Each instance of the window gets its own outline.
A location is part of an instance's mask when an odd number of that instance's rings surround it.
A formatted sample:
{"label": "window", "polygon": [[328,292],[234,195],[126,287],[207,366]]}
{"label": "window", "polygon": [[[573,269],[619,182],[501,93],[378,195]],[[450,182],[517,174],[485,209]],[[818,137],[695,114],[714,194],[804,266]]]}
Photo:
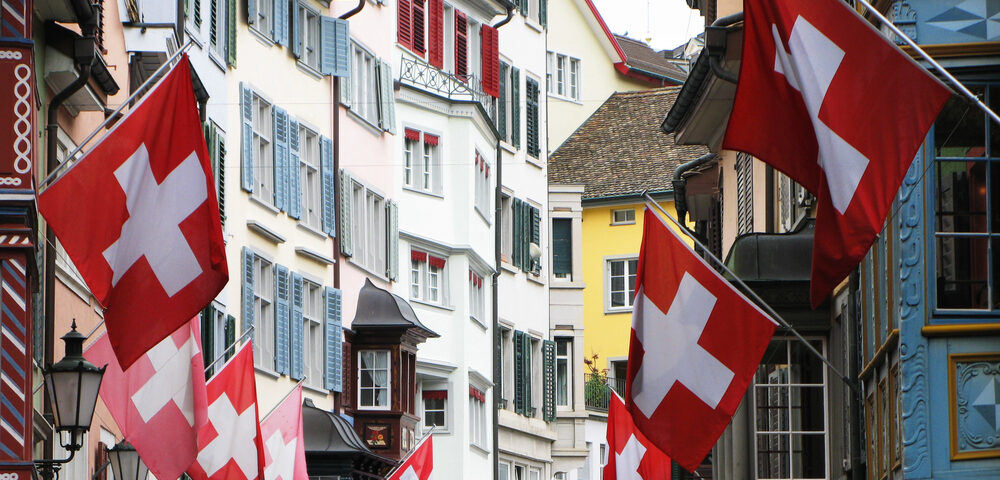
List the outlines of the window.
{"label": "window", "polygon": [[637,258],[625,258],[623,259],[610,259],[606,261],[606,311],[630,311],[634,301],[637,264]]}
{"label": "window", "polygon": [[404,131],[404,185],[410,189],[431,193],[439,194],[441,190],[441,173],[439,143],[439,136],[406,127]]}
{"label": "window", "polygon": [[616,225],[635,224],[635,209],[617,209],[612,211],[612,220],[611,224]]}
{"label": "window", "polygon": [[487,433],[485,399],[485,392],[470,385],[469,405],[470,417],[469,419],[471,444],[479,447],[485,449],[487,448]]}
{"label": "window", "polygon": [[418,250],[411,250],[411,298],[417,300],[440,305],[445,305],[445,272],[444,268],[446,259]]}
{"label": "window", "polygon": [[566,218],[554,218],[552,221],[552,271],[554,276],[559,279],[572,280],[572,268],[573,264],[572,257],[572,219]]}
{"label": "window", "polygon": [[226,55],[227,35],[226,20],[227,16],[225,0],[210,0],[209,44],[212,52],[224,58]]}
{"label": "window", "polygon": [[302,27],[295,33],[297,37],[293,41],[301,42],[301,54],[300,61],[315,70],[320,71],[320,53],[322,46],[322,38],[320,24],[320,15],[315,11],[299,3],[294,14],[298,16],[298,24]]}
{"label": "window", "polygon": [[423,57],[426,52],[425,19],[426,8],[423,0],[399,0],[397,12],[397,41],[399,45],[408,49],[418,56]]}
{"label": "window", "polygon": [[573,99],[579,101],[580,99],[580,60],[576,59],[570,59],[570,65],[569,88],[568,96]]}
{"label": "window", "polygon": [[300,124],[299,130],[300,168],[302,187],[302,212],[300,221],[306,225],[317,230],[322,230],[323,201],[322,180],[321,176],[320,137],[316,132]]}
{"label": "window", "polygon": [[539,106],[538,99],[539,91],[537,81],[531,78],[526,78],[526,109],[527,125],[526,129],[527,133],[527,151],[530,156],[538,158],[540,153],[539,132],[540,128],[539,121]]}
{"label": "window", "polygon": [[302,326],[304,334],[303,341],[304,374],[307,383],[318,388],[322,388],[324,384],[325,346],[325,332],[324,328],[325,308],[323,289],[321,285],[307,281],[303,281],[303,313]]}
{"label": "window", "polygon": [[479,275],[470,269],[469,274],[469,305],[470,317],[482,323],[486,322],[485,311],[485,300],[483,276]]}
{"label": "window", "polygon": [[534,399],[536,390],[533,386],[536,374],[539,369],[534,366],[534,359],[536,355],[534,346],[539,342],[523,331],[514,331],[513,340],[513,370],[514,406],[515,412],[530,417],[535,416],[535,408],[538,403]]}
{"label": "window", "polygon": [[[757,479],[802,479],[827,478],[827,469],[826,371],[823,363],[814,356],[796,339],[779,339],[771,342],[754,377],[753,396],[753,412]],[[824,342],[820,340],[809,340],[818,351],[824,351]],[[875,459],[869,459],[869,466],[874,466]]]}
{"label": "window", "polygon": [[564,96],[565,94],[566,61],[566,56],[562,55],[556,55],[556,78],[555,93],[560,96]]}
{"label": "window", "polygon": [[389,409],[390,403],[390,379],[389,350],[360,350],[358,354],[358,384],[359,406],[363,408],[382,409]]}
{"label": "window", "polygon": [[525,272],[530,272],[536,276],[540,274],[541,265],[540,258],[533,258],[531,244],[537,247],[541,246],[540,240],[541,236],[540,226],[540,210],[526,201],[514,197],[512,204],[512,226],[509,230],[511,238],[512,264]]}
{"label": "window", "polygon": [[492,191],[490,187],[490,165],[486,158],[477,151],[475,154],[475,166],[474,170],[475,182],[475,208],[484,219],[489,223],[490,215],[490,195]]}
{"label": "window", "polygon": [[513,228],[513,198],[505,193],[501,198],[501,231],[503,232],[501,242],[501,260],[508,263],[512,263],[513,235],[512,236]]}
{"label": "window", "polygon": [[204,364],[207,368],[205,377],[210,377],[219,372],[224,364],[224,360],[229,358],[233,355],[234,351],[225,352],[230,343],[235,343],[235,321],[213,303],[207,306],[201,313],[201,329]]}
{"label": "window", "polygon": [[[988,311],[1000,309],[1000,199],[1000,127],[988,120],[982,112],[955,97],[947,103],[937,120],[934,130],[934,200],[935,220],[936,304],[939,309]],[[1000,110],[1000,84],[971,86],[971,90],[995,110]]]}
{"label": "window", "polygon": [[275,287],[274,283],[275,275],[272,263],[254,254],[253,259],[253,281],[254,308],[253,315],[255,328],[254,329],[254,355],[255,365],[273,368],[275,361],[275,322],[274,299]]}
{"label": "window", "polygon": [[375,56],[369,51],[355,42],[352,42],[352,65],[350,85],[351,93],[350,110],[368,122],[375,126],[379,125],[377,77],[378,62]]}
{"label": "window", "polygon": [[499,465],[499,480],[510,480],[510,464],[502,462]]}
{"label": "window", "polygon": [[275,24],[273,16],[274,12],[274,2],[270,0],[259,0],[254,2],[249,2],[250,7],[256,6],[256,11],[247,12],[255,20],[251,22],[253,28],[271,38]]}
{"label": "window", "polygon": [[252,143],[253,166],[254,196],[271,204],[275,204],[274,164],[271,137],[273,130],[273,117],[271,104],[257,94],[253,92]]}
{"label": "window", "polygon": [[383,275],[386,270],[387,251],[385,202],[384,198],[358,182],[353,182],[352,203],[352,228],[353,252],[352,261],[377,274]]}
{"label": "window", "polygon": [[555,96],[561,98],[580,101],[580,60],[566,55],[549,51],[547,57],[546,90],[549,95]]}
{"label": "window", "polygon": [[556,406],[572,406],[572,339],[566,338],[558,338],[555,340],[556,348]]}
{"label": "window", "polygon": [[500,326],[501,344],[501,349],[500,376],[500,380],[499,394],[501,398],[498,408],[506,408],[513,405],[511,401],[514,395],[514,368],[508,366],[515,366],[513,343],[514,333],[510,328]]}
{"label": "window", "polygon": [[423,412],[423,426],[427,429],[433,427],[437,427],[437,431],[447,430],[447,417],[446,413],[448,390],[422,390]]}
{"label": "window", "polygon": [[738,235],[753,232],[753,225],[753,164],[752,157],[744,152],[738,152],[736,162],[737,200],[737,207]]}

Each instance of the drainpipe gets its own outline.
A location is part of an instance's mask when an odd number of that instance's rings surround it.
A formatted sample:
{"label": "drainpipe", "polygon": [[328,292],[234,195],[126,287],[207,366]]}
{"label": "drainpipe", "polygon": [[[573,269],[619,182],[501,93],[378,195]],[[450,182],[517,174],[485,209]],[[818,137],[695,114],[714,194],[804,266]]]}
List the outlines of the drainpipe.
{"label": "drainpipe", "polygon": [[716,153],[709,153],[698,158],[680,165],[675,169],[672,182],[674,193],[674,203],[679,223],[687,230],[686,225],[686,217],[688,212],[686,200],[686,180],[683,176],[683,174],[695,168],[705,164],[717,158]]}

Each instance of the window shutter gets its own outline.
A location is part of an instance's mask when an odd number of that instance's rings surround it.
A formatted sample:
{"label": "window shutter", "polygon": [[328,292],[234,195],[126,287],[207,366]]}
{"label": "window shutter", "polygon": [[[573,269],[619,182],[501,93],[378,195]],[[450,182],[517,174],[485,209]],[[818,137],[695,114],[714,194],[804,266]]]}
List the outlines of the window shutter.
{"label": "window shutter", "polygon": [[321,20],[320,70],[322,74],[340,77],[350,77],[350,59],[349,48],[350,44],[349,21],[337,18],[323,16]]}
{"label": "window shutter", "polygon": [[351,62],[350,49],[348,49],[348,67],[349,75],[340,80],[339,84],[340,96],[340,104],[348,108],[351,108],[353,93],[353,85],[354,81],[360,81],[360,79],[356,80],[352,80],[350,77],[350,70],[353,68]]}
{"label": "window shutter", "polygon": [[512,199],[511,215],[512,213],[512,221],[511,232],[507,233],[511,235],[512,241],[511,263],[516,267],[520,267],[520,251],[521,247],[520,240],[520,205],[521,201],[516,197]]}
{"label": "window shutter", "polygon": [[326,137],[321,137],[320,142],[320,148],[322,204],[322,228],[325,233],[332,236],[336,236],[336,213],[334,209],[336,208],[336,193],[335,188],[336,174],[333,168],[333,145],[331,140]]}
{"label": "window shutter", "polygon": [[[344,364],[342,345],[343,338],[341,312],[341,300],[342,290],[326,286],[325,292],[326,328],[326,348],[325,389],[337,392],[344,392],[343,380],[345,376],[342,371]],[[349,349],[345,352],[349,355]]]}
{"label": "window shutter", "polygon": [[235,348],[231,348],[236,340],[235,318],[231,315],[228,315],[226,319],[225,330],[224,328],[226,349],[225,358],[226,360],[230,359],[235,353]]}
{"label": "window shutter", "polygon": [[395,201],[386,201],[387,235],[387,270],[386,274],[390,281],[397,281],[399,269],[399,239],[398,216],[398,207]]}
{"label": "window shutter", "polygon": [[512,143],[516,148],[520,148],[520,80],[519,69],[515,67],[511,67],[511,80],[512,84],[511,89],[512,92],[510,101],[511,103],[511,137]]}
{"label": "window shutter", "polygon": [[493,391],[496,409],[502,409],[505,398],[504,389],[504,377],[507,367],[503,365],[503,339],[502,330],[498,328],[494,332],[496,339],[494,353],[494,364],[499,366],[499,373],[494,380],[495,382]]}
{"label": "window shutter", "polygon": [[287,209],[288,215],[292,218],[297,219],[301,218],[302,199],[302,182],[300,164],[301,166],[299,138],[299,123],[296,119],[289,117],[288,126],[288,147],[289,157],[286,163],[286,177],[288,180],[289,188],[287,204]]}
{"label": "window shutter", "polygon": [[220,216],[220,223],[224,229],[226,222],[225,196],[226,184],[226,147],[225,136],[216,134],[216,139],[218,164],[217,179],[216,185],[217,191],[218,205]]}
{"label": "window shutter", "polygon": [[[254,253],[248,248],[243,246],[243,303],[241,312],[243,327],[242,332],[245,333],[254,328]],[[255,351],[257,347],[255,343],[254,347]]]}
{"label": "window shutter", "polygon": [[466,14],[456,9],[455,12],[455,74],[461,81],[466,81],[468,73],[468,37],[467,18]]}
{"label": "window shutter", "polygon": [[513,338],[514,367],[513,371],[514,393],[514,409],[516,413],[524,415],[525,411],[525,401],[523,384],[525,379],[523,356],[524,333],[520,331],[514,331]]}
{"label": "window shutter", "polygon": [[[342,355],[341,370],[342,368],[341,383],[342,402],[345,407],[352,406],[354,398],[353,385],[353,372],[352,365],[353,359],[351,343],[345,340],[341,344]],[[326,361],[330,362],[330,356],[328,353]],[[342,328],[339,335],[342,335]],[[338,315],[338,320],[341,318]]]}
{"label": "window shutter", "polygon": [[427,48],[428,54],[428,62],[433,66],[439,68],[443,68],[444,62],[444,4],[443,0],[428,0],[427,12],[428,20]]}
{"label": "window shutter", "polygon": [[544,340],[542,345],[543,355],[543,374],[544,378],[543,393],[543,420],[547,422],[551,422],[555,420],[556,415],[555,402],[555,342],[548,340]]}
{"label": "window shutter", "polygon": [[289,34],[289,25],[290,21],[289,16],[289,0],[273,0],[273,13],[272,38],[278,45],[288,46]]}
{"label": "window shutter", "polygon": [[353,181],[350,174],[345,170],[341,170],[339,196],[340,204],[339,208],[340,218],[340,235],[339,235],[341,250],[341,254],[347,257],[353,256],[352,240],[351,235]]}
{"label": "window shutter", "polygon": [[[107,449],[114,447],[98,441],[97,449],[95,453],[95,472],[91,478],[93,480],[107,480],[109,471],[111,471],[110,464],[110,457]],[[187,4],[185,2],[185,9]],[[107,465],[106,467],[101,467]]]}
{"label": "window shutter", "polygon": [[411,0],[397,0],[397,42],[402,46],[408,48],[412,48],[412,35],[411,4]]}
{"label": "window shutter", "polygon": [[[214,344],[215,346],[214,335],[214,327],[215,309],[214,305],[210,304],[201,311],[201,336],[204,364],[207,368],[215,359]],[[206,378],[211,376],[211,369],[206,374]]]}
{"label": "window shutter", "polygon": [[[256,0],[247,0],[247,24],[251,25],[255,24],[257,13]],[[263,1],[271,1],[269,0],[260,0]]]}
{"label": "window shutter", "polygon": [[481,27],[481,48],[482,70],[482,79],[483,91],[495,98],[499,97],[499,79],[498,70],[499,66],[498,37],[497,30],[489,25],[483,24]]}
{"label": "window shutter", "polygon": [[253,140],[253,128],[252,124],[253,104],[253,93],[247,85],[241,82],[242,141],[241,170],[241,185],[242,189],[248,192],[253,192],[253,148],[252,144]]}
{"label": "window shutter", "polygon": [[379,60],[378,69],[378,91],[380,115],[379,114],[380,127],[391,134],[396,134],[396,118],[394,104],[394,95],[392,67],[389,63],[383,60]]}
{"label": "window shutter", "polygon": [[539,125],[538,96],[539,92],[537,82],[530,78],[526,78],[526,93],[527,141],[528,154],[535,157],[539,156]]}
{"label": "window shutter", "polygon": [[290,304],[289,299],[289,271],[287,267],[280,265],[276,265],[275,270],[275,350],[274,369],[278,374],[289,374],[289,348],[290,344],[289,329]]}
{"label": "window shutter", "polygon": [[555,274],[572,274],[572,219],[560,218],[552,220],[552,272]]}
{"label": "window shutter", "polygon": [[236,66],[236,15],[237,5],[236,0],[226,0],[227,29],[226,34],[226,50],[227,62],[229,66],[234,67]]}
{"label": "window shutter", "polygon": [[506,87],[508,82],[507,77],[509,73],[509,67],[506,63],[500,62],[499,66],[498,85],[499,95],[498,100],[497,125],[500,138],[505,141],[508,140],[507,131],[507,119],[509,98]]}
{"label": "window shutter", "polygon": [[531,338],[527,333],[523,333],[523,339],[522,346],[523,352],[522,357],[523,365],[522,369],[523,373],[523,381],[522,386],[524,390],[523,396],[525,407],[525,415],[529,417],[534,417],[534,407],[532,395],[532,384],[533,380],[532,363]]}
{"label": "window shutter", "polygon": [[274,164],[273,169],[273,173],[275,188],[275,206],[282,211],[286,211],[289,197],[289,182],[287,171],[289,161],[288,142],[288,116],[286,111],[279,107],[275,106],[272,108],[273,116]]}
{"label": "window shutter", "polygon": [[[530,235],[531,242],[538,246],[541,250],[540,237],[540,212],[538,208],[529,206],[531,213],[531,237]],[[541,256],[540,258],[531,260],[532,266],[531,264],[532,273],[538,275],[540,272]]]}
{"label": "window shutter", "polygon": [[521,257],[521,269],[526,272],[530,270],[531,266],[530,248],[531,232],[531,224],[532,220],[531,213],[531,205],[522,200],[521,207],[521,230],[520,234],[522,259]]}
{"label": "window shutter", "polygon": [[[303,305],[303,278],[300,274],[291,273],[291,315],[289,327],[291,334],[291,354],[290,377],[295,380],[299,380],[303,378],[304,372],[304,344]],[[318,352],[313,352],[313,354],[318,354]]]}
{"label": "window shutter", "polygon": [[302,21],[301,8],[296,2],[293,6],[291,13],[292,17],[291,23],[290,44],[292,54],[296,59],[301,58],[303,47]]}
{"label": "window shutter", "polygon": [[423,0],[411,0],[412,10],[412,51],[422,57],[426,50],[426,41],[424,25],[425,9]]}
{"label": "window shutter", "polygon": [[542,26],[547,28],[547,0],[539,0],[539,20]]}

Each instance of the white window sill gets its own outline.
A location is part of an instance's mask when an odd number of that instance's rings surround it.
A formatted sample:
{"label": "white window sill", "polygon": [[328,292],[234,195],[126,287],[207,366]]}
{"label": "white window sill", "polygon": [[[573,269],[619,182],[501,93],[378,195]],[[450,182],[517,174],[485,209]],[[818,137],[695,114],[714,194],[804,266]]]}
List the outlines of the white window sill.
{"label": "white window sill", "polygon": [[541,159],[533,157],[529,154],[526,154],[525,157],[526,163],[527,163],[541,170],[544,168],[544,164]]}
{"label": "white window sill", "polygon": [[391,407],[387,406],[382,407],[364,406],[360,406],[355,410],[362,411],[389,411]]}
{"label": "white window sill", "polygon": [[420,194],[440,199],[444,198],[443,194],[431,191],[424,190],[416,187],[404,185],[403,190],[409,192],[415,193],[416,194]]}
{"label": "white window sill", "polygon": [[491,226],[492,224],[491,220],[489,219],[487,215],[483,213],[479,207],[480,206],[475,206],[474,209],[480,217],[487,225],[487,226]]}
{"label": "white window sill", "polygon": [[222,54],[217,53],[211,46],[208,50],[210,59],[224,74],[227,70],[227,61],[219,56]]}
{"label": "white window sill", "polygon": [[[268,377],[275,379],[281,378],[281,375],[274,371],[265,367],[255,365],[255,371]],[[218,366],[224,364],[221,363],[216,365]]]}
{"label": "white window sill", "polygon": [[501,148],[506,151],[512,155],[516,155],[517,151],[517,148],[516,148],[505,140],[501,140],[500,143]]}
{"label": "white window sill", "polygon": [[470,443],[470,447],[472,450],[477,452],[483,455],[487,456],[491,454],[491,452],[475,443]]}
{"label": "white window sill", "polygon": [[612,222],[608,225],[613,226],[632,225],[636,224],[636,222],[634,221],[631,221],[627,222]]}
{"label": "white window sill", "polygon": [[297,223],[298,228],[307,232],[319,238],[320,239],[325,240],[329,237],[327,234],[309,225],[304,223],[300,219]]}
{"label": "white window sill", "polygon": [[518,273],[519,269],[512,265],[512,264],[502,260],[501,265],[501,269],[505,272],[515,275]]}
{"label": "white window sill", "polygon": [[280,210],[272,204],[251,193],[250,196],[250,200],[254,203],[275,214],[275,215],[280,214]]}
{"label": "white window sill", "polygon": [[448,311],[454,311],[455,307],[438,304],[433,303],[419,299],[410,298],[409,300],[410,302],[425,306],[443,310]]}
{"label": "white window sill", "polygon": [[488,331],[488,326],[483,322],[474,316],[469,315],[470,320],[472,321],[485,332]]}
{"label": "white window sill", "polygon": [[377,124],[356,113],[352,108],[348,108],[349,113],[349,117],[351,117],[357,122],[363,126],[368,130],[374,135],[378,137],[382,135],[383,131]]}
{"label": "white window sill", "polygon": [[189,22],[185,22],[184,29],[187,36],[199,49],[203,49],[204,41],[200,38],[202,35],[200,31],[198,31],[198,27]]}
{"label": "white window sill", "polygon": [[556,93],[551,93],[551,92],[547,94],[548,98],[553,99],[559,100],[583,106],[583,102],[577,99],[570,97],[560,95]]}
{"label": "white window sill", "polygon": [[299,69],[308,75],[318,80],[322,80],[325,76],[315,67],[311,66],[300,59],[296,62]]}
{"label": "white window sill", "polygon": [[325,396],[332,392],[323,388],[311,385],[303,381],[302,385],[305,390]]}
{"label": "white window sill", "polygon": [[632,307],[622,308],[616,308],[612,309],[612,308],[605,307],[604,312],[606,315],[615,314],[625,314],[632,313],[633,310]]}
{"label": "white window sill", "polygon": [[544,286],[546,283],[544,279],[546,277],[541,272],[537,275],[531,272],[526,272],[526,275],[529,280],[539,285]]}
{"label": "white window sill", "polygon": [[277,45],[269,35],[264,33],[257,29],[257,23],[249,26],[249,31],[264,45],[270,47]]}
{"label": "white window sill", "polygon": [[524,16],[525,24],[539,33],[543,33],[544,29],[538,21],[533,18],[529,16]]}
{"label": "white window sill", "polygon": [[389,280],[384,272],[378,273],[359,263],[355,261],[353,256],[348,258],[348,263],[380,280],[388,282]]}

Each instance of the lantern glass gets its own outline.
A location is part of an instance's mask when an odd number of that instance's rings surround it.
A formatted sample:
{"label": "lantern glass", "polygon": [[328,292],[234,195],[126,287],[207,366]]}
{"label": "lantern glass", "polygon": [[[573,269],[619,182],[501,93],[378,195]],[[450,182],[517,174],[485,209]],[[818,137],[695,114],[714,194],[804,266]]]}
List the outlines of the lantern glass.
{"label": "lantern glass", "polygon": [[85,337],[77,332],[74,325],[73,330],[62,338],[66,343],[66,354],[63,359],[45,369],[44,377],[54,417],[56,430],[60,432],[68,432],[70,441],[63,447],[74,452],[83,446],[80,440],[85,432],[89,430],[94,412],[101,383],[105,369],[97,367],[82,357],[82,343]]}
{"label": "lantern glass", "polygon": [[136,450],[130,444],[123,440],[108,451],[110,465],[116,480],[145,480],[148,475],[148,469],[139,456]]}

